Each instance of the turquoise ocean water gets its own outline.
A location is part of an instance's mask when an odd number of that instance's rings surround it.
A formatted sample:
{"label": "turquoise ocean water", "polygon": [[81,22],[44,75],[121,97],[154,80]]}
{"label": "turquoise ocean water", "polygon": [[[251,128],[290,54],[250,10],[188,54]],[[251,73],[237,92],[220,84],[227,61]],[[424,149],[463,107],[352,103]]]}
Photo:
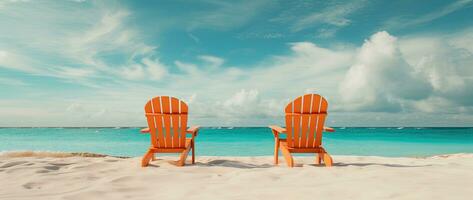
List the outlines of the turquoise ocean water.
{"label": "turquoise ocean water", "polygon": [[[402,156],[425,156],[456,153],[473,153],[473,128],[345,128],[336,128],[336,133],[324,133],[323,145],[331,154],[338,155]],[[149,135],[139,133],[139,128],[0,128],[0,151],[30,151],[91,152],[119,156],[142,156],[149,145]],[[196,154],[204,156],[262,156],[273,155],[273,137],[269,128],[201,128],[196,141]]]}

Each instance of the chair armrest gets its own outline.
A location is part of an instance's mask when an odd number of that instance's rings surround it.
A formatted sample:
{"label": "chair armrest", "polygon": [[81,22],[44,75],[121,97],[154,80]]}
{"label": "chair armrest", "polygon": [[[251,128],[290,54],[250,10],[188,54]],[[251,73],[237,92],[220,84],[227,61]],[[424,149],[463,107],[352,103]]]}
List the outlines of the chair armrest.
{"label": "chair armrest", "polygon": [[272,129],[273,134],[276,139],[280,138],[279,137],[279,134],[282,133],[286,133],[286,129],[276,125],[272,125],[268,127],[271,129]]}
{"label": "chair armrest", "polygon": [[335,132],[335,129],[330,127],[325,127],[324,125],[323,130],[323,131],[328,132]]}
{"label": "chair armrest", "polygon": [[274,131],[278,133],[286,133],[286,129],[276,125],[272,125],[268,127],[270,128]]}
{"label": "chair armrest", "polygon": [[193,126],[189,128],[188,128],[186,132],[186,133],[190,133],[192,134],[192,138],[193,137],[197,136],[198,131],[200,127],[201,126]]}
{"label": "chair armrest", "polygon": [[139,131],[142,133],[149,133],[150,129],[149,131],[149,128],[144,128]]}

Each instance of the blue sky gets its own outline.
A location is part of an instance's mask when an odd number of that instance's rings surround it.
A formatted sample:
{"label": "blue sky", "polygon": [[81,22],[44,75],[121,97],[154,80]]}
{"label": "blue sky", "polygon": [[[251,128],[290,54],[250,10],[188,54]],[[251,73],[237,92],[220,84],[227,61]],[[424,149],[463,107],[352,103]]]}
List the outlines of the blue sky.
{"label": "blue sky", "polygon": [[330,115],[327,124],[334,126],[473,126],[473,0],[441,1],[379,1],[361,0],[339,1],[211,1],[91,1],[87,0],[57,1],[1,0],[0,8],[0,126],[145,126],[143,106],[152,96],[169,95],[178,97],[190,103],[191,123],[207,126],[262,126],[273,123],[282,124],[283,107],[292,99],[305,93],[318,93],[328,98]]}

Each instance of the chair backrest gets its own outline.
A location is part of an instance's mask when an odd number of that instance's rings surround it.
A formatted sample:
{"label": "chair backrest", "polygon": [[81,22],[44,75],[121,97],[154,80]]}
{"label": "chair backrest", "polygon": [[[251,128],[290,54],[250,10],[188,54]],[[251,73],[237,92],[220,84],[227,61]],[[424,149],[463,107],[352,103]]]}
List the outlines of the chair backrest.
{"label": "chair backrest", "polygon": [[322,141],[322,133],[327,112],[328,103],[325,98],[317,94],[307,94],[296,98],[285,107],[285,115],[287,135],[287,146],[294,148],[311,148],[320,146]]}
{"label": "chair backrest", "polygon": [[188,114],[188,106],[182,101],[176,98],[167,96],[156,96],[145,104],[145,111],[151,138],[151,144],[157,148],[185,148],[186,133]]}

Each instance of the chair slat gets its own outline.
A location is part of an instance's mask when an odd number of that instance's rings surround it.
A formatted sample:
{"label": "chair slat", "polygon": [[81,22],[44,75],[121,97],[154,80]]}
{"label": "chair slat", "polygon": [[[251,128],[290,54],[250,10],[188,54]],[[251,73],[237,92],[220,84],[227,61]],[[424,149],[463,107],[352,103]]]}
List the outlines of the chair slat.
{"label": "chair slat", "polygon": [[162,111],[161,107],[162,107],[161,101],[161,97],[158,97],[154,98],[151,100],[153,104],[153,109],[151,113],[161,113]]}
{"label": "chair slat", "polygon": [[[160,147],[164,147],[165,145],[163,129],[163,117],[161,116],[157,117],[156,115],[154,118],[154,119],[156,126],[157,134],[158,146]],[[153,104],[153,108],[152,113],[162,113],[162,101],[161,97],[156,97],[151,100]]]}
{"label": "chair slat", "polygon": [[[294,126],[293,135],[293,147],[299,147],[300,145],[300,138],[301,116],[293,116],[293,128]],[[302,97],[299,97],[295,99],[293,105],[293,112],[296,113],[301,113],[302,107]],[[291,145],[290,147],[292,147]]]}
{"label": "chair slat", "polygon": [[291,102],[286,106],[285,111],[285,113],[293,113],[293,102]]}
{"label": "chair slat", "polygon": [[309,117],[309,124],[308,141],[308,147],[314,147],[315,142],[314,137],[316,129],[316,127],[317,115],[312,115],[310,116]]}
{"label": "chair slat", "polygon": [[309,126],[308,121],[310,117],[307,115],[305,115],[311,112],[311,108],[312,94],[308,94],[310,95],[304,95],[302,98],[302,107],[301,111],[304,115],[301,116],[301,124],[300,143],[300,147],[305,147],[307,146],[307,142],[308,128],[309,130],[308,124]]}
{"label": "chair slat", "polygon": [[188,108],[187,104],[182,101],[180,101],[180,113],[185,114],[189,113],[188,112]]}
{"label": "chair slat", "polygon": [[180,121],[180,115],[173,115],[172,117],[171,115],[172,125],[172,130],[173,134],[172,139],[172,146],[175,148],[180,147],[179,140],[179,135],[180,125],[179,127]]}
{"label": "chair slat", "polygon": [[318,115],[318,117],[317,130],[315,132],[316,136],[315,143],[315,147],[317,147],[321,145],[322,141],[322,136],[324,124],[326,115]]}
{"label": "chair slat", "polygon": [[171,116],[172,128],[172,146],[175,147],[180,147],[179,144],[179,132],[180,126],[179,128],[180,118],[180,102],[177,98],[171,97],[171,109],[170,113],[174,114]]}
{"label": "chair slat", "polygon": [[148,118],[147,116],[147,121],[149,129],[150,136],[151,140],[151,144],[154,146],[158,146],[158,142],[156,132],[156,127],[154,118],[156,117],[149,116]]}
{"label": "chair slat", "polygon": [[302,99],[303,101],[302,109],[302,113],[306,114],[311,113],[312,99],[313,95],[311,94],[307,95],[304,95]]}
{"label": "chair slat", "polygon": [[312,113],[316,113],[320,112],[319,107],[320,107],[320,103],[322,99],[319,95],[313,95],[312,102],[311,114]]}
{"label": "chair slat", "polygon": [[157,133],[158,146],[161,147],[165,147],[165,135],[164,131],[163,122],[164,121],[163,116],[156,116],[153,118],[155,118]]}
{"label": "chair slat", "polygon": [[300,140],[301,122],[301,116],[293,116],[293,127],[294,125],[293,134],[293,146],[289,146],[292,147],[299,147],[300,145]]}
{"label": "chair slat", "polygon": [[171,116],[169,115],[164,115],[163,118],[164,118],[164,122],[165,138],[165,147],[167,148],[171,148],[172,146],[172,141],[171,124]]}
{"label": "chair slat", "polygon": [[186,114],[182,114],[180,117],[180,143],[179,141],[180,146],[185,146],[186,136],[187,125],[187,121],[188,115]]}
{"label": "chair slat", "polygon": [[286,141],[287,139],[287,144],[288,146],[292,146],[293,144],[293,116],[289,115],[287,115],[285,116],[286,122],[286,128],[287,136]]}
{"label": "chair slat", "polygon": [[171,102],[171,109],[170,113],[175,114],[180,114],[180,102],[177,98],[171,97],[170,104]]}
{"label": "chair slat", "polygon": [[301,118],[301,135],[300,146],[298,147],[307,147],[307,138],[309,127],[309,120],[310,116],[308,115],[302,115]]}
{"label": "chair slat", "polygon": [[161,99],[162,109],[161,113],[163,113],[167,114],[171,113],[170,100],[171,99],[167,96],[162,96]]}
{"label": "chair slat", "polygon": [[294,102],[293,105],[293,113],[303,113],[301,112],[302,108],[302,97],[300,97],[296,98],[293,102]]}
{"label": "chair slat", "polygon": [[321,102],[320,104],[319,113],[326,112],[328,108],[328,104],[326,100],[323,98],[322,99],[320,102]]}

